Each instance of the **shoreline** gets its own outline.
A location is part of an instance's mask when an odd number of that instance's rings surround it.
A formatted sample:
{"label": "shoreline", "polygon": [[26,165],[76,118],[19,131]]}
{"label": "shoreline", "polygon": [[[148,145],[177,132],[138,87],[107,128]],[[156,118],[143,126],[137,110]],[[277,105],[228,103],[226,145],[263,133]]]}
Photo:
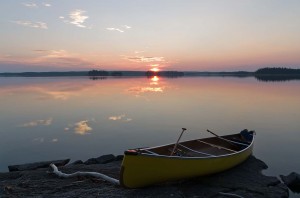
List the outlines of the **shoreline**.
{"label": "shoreline", "polygon": [[[244,197],[289,197],[288,188],[276,177],[263,175],[262,170],[267,169],[267,164],[251,155],[246,161],[236,167],[221,173],[209,176],[188,179],[160,184],[139,189],[126,189],[122,187],[113,185],[107,182],[98,179],[86,177],[62,179],[53,174],[49,173],[50,169],[46,167],[33,170],[16,171],[0,173],[0,197],[28,197],[32,196],[59,197],[139,197],[224,197],[225,193],[235,194]],[[114,178],[118,179],[121,167],[122,156],[115,156],[111,154],[95,158],[91,158],[84,162],[80,160],[57,167],[59,170],[65,173],[73,173],[77,171],[84,171],[99,172]],[[29,163],[32,165],[37,163]]]}

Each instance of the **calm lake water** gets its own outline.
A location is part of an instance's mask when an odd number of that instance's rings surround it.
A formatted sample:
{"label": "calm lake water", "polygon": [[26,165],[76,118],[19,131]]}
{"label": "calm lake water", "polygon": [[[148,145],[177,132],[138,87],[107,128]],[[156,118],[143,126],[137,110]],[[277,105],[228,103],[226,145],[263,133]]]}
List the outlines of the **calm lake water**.
{"label": "calm lake water", "polygon": [[205,131],[209,129],[221,135],[238,132],[246,128],[257,132],[254,155],[268,164],[269,169],[263,173],[270,175],[288,174],[292,171],[300,172],[300,81],[268,82],[258,81],[254,78],[216,77],[171,78],[112,78],[92,80],[87,77],[68,77],[47,78],[0,78],[0,171],[7,171],[7,165],[54,159],[71,158],[73,161],[79,159],[85,160],[89,158],[111,153],[116,155],[122,154],[125,149],[137,147],[158,145],[176,141],[182,127],[186,127],[188,131],[183,135],[183,140],[212,136]]}

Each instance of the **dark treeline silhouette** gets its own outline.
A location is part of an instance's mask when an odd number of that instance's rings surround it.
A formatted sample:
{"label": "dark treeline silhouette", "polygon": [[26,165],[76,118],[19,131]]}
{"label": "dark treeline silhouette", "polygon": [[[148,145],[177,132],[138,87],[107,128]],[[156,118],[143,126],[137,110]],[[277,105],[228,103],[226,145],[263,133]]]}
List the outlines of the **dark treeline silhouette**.
{"label": "dark treeline silhouette", "polygon": [[102,70],[92,70],[88,72],[88,76],[109,76],[109,72]]}
{"label": "dark treeline silhouette", "polygon": [[265,67],[267,68],[262,68],[257,70],[255,73],[255,75],[300,75],[300,69],[295,69],[280,67]]}
{"label": "dark treeline silhouette", "polygon": [[254,75],[257,80],[262,81],[283,81],[296,80],[300,80],[300,69],[294,69],[281,67],[277,68],[273,67],[272,68],[266,67],[268,68],[262,68],[257,70]]}
{"label": "dark treeline silhouette", "polygon": [[69,71],[65,72],[30,72],[12,73],[0,73],[0,76],[7,77],[55,77],[72,76],[87,76],[88,74],[88,72],[84,71]]}
{"label": "dark treeline silhouette", "polygon": [[96,70],[92,70],[88,72],[88,76],[92,77],[103,76],[148,76],[149,77],[153,76],[172,77],[179,77],[184,76],[184,72],[172,71],[161,71],[157,72],[151,71],[144,72],[128,71],[112,71]]}
{"label": "dark treeline silhouette", "polygon": [[150,77],[155,76],[170,77],[180,77],[184,76],[184,72],[172,71],[161,71],[157,72],[151,71],[147,71],[146,74],[146,76]]}

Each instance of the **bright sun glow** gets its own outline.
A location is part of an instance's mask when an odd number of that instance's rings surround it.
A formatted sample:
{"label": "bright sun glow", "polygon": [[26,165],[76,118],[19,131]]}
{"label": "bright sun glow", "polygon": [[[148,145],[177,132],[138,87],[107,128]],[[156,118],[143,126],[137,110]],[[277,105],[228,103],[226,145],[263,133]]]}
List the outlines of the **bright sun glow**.
{"label": "bright sun glow", "polygon": [[158,72],[160,70],[157,68],[151,68],[150,70],[154,72]]}
{"label": "bright sun glow", "polygon": [[151,81],[155,82],[159,81],[159,78],[157,76],[153,76],[151,79]]}

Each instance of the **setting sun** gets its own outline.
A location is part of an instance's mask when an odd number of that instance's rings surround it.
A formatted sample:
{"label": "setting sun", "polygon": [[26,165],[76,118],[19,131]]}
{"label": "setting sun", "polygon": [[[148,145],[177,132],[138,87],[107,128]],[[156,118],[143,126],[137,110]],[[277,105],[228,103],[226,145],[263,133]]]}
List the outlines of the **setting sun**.
{"label": "setting sun", "polygon": [[151,68],[150,70],[154,72],[158,72],[159,70],[159,68]]}

